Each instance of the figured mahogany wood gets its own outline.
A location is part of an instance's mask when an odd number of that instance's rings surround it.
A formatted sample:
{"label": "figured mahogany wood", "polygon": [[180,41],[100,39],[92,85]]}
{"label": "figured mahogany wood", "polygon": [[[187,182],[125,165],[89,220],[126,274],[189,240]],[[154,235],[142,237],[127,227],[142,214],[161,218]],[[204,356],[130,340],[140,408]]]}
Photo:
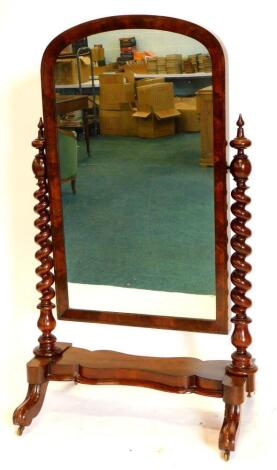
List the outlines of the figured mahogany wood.
{"label": "figured mahogany wood", "polygon": [[247,377],[231,376],[225,375],[223,382],[223,400],[225,403],[225,413],[222,427],[219,436],[219,449],[223,450],[225,460],[229,460],[230,452],[235,450],[235,446],[238,428],[240,423],[240,406],[245,401],[247,386]]}
{"label": "figured mahogany wood", "polygon": [[223,398],[225,405],[225,416],[219,439],[219,448],[229,455],[230,451],[234,450],[236,433],[239,422],[239,407],[245,401],[246,381],[245,377],[226,376],[225,371],[228,361],[203,361],[193,358],[171,357],[143,357],[111,351],[90,351],[86,349],[71,347],[71,343],[57,343],[57,347],[63,351],[62,356],[50,357],[34,357],[27,365],[29,387],[27,395],[24,401],[15,411],[13,421],[20,426],[19,430],[21,434],[24,427],[30,425],[33,419],[39,412],[43,403],[45,392],[49,381],[71,381],[78,383],[97,385],[107,384],[118,385],[141,386],[176,393],[194,393],[206,396]]}
{"label": "figured mahogany wood", "polygon": [[[56,292],[57,311],[59,319],[133,326],[226,334],[228,332],[227,245],[226,160],[225,113],[225,63],[223,50],[218,40],[207,30],[197,25],[180,19],[149,15],[125,15],[98,19],[81,24],[62,33],[51,42],[46,49],[42,60],[41,69],[43,104],[44,119],[47,144],[47,172],[49,179],[50,207],[51,215]],[[59,170],[59,161],[57,152],[56,111],[54,80],[54,69],[57,57],[62,49],[81,38],[102,32],[125,28],[130,29],[139,28],[163,30],[190,36],[203,44],[208,50],[212,59],[213,103],[214,166],[215,237],[216,297],[216,320],[202,320],[169,316],[148,315],[143,312],[139,314],[119,312],[105,312],[93,310],[93,302],[90,310],[74,309],[70,308],[68,296],[67,275],[62,210],[61,185]]]}
{"label": "figured mahogany wood", "polygon": [[226,404],[225,407],[225,412],[224,419],[222,427],[220,431],[219,440],[219,449],[229,453],[231,451],[235,451],[235,445],[237,434],[238,429],[240,421],[240,405]]}
{"label": "figured mahogany wood", "polygon": [[29,384],[29,385],[26,397],[23,403],[14,411],[13,418],[13,424],[18,425],[24,429],[24,427],[30,425],[34,417],[37,416],[43,404],[48,384],[48,380],[41,384]]}
{"label": "figured mahogany wood", "polygon": [[209,396],[222,397],[223,393],[222,381],[225,374],[226,361],[202,361],[198,359],[174,357],[169,358],[159,357],[144,357],[109,351],[92,351],[73,347],[66,350],[62,357],[49,364],[48,373],[48,380],[73,380],[80,383],[97,384],[116,384],[141,386],[159,389],[164,391],[184,393],[191,392]]}
{"label": "figured mahogany wood", "polygon": [[51,310],[56,306],[51,302],[56,293],[51,286],[54,282],[54,276],[51,271],[53,267],[53,259],[51,255],[53,248],[51,238],[51,229],[49,209],[48,186],[47,175],[45,161],[45,144],[43,123],[41,118],[38,125],[39,130],[37,138],[31,144],[38,150],[38,154],[34,157],[32,168],[37,180],[38,190],[35,191],[34,196],[38,201],[34,208],[35,212],[39,215],[35,221],[35,225],[40,232],[35,236],[35,241],[40,247],[35,256],[40,263],[36,270],[36,274],[41,277],[41,281],[35,286],[41,295],[38,307],[40,311],[40,316],[38,322],[38,326],[42,333],[39,339],[39,345],[34,351],[37,356],[51,357],[61,353],[61,351],[56,345],[56,338],[51,332],[55,328],[56,322]]}
{"label": "figured mahogany wood", "polygon": [[232,375],[248,377],[253,376],[248,381],[248,393],[254,390],[254,382],[253,375],[257,370],[251,355],[247,350],[252,340],[248,327],[251,320],[247,315],[247,310],[251,305],[251,300],[246,296],[247,292],[251,287],[251,282],[245,277],[251,270],[251,265],[246,259],[251,252],[251,248],[245,241],[251,236],[251,231],[246,225],[251,216],[250,212],[245,207],[252,201],[245,191],[248,190],[247,181],[251,171],[251,164],[244,150],[251,145],[251,141],[245,137],[243,127],[244,123],[241,114],[237,122],[238,129],[236,138],[229,144],[238,151],[232,161],[230,168],[231,173],[234,178],[236,185],[231,194],[235,201],[230,208],[235,217],[231,223],[231,228],[234,234],[231,240],[231,245],[234,251],[231,257],[231,263],[234,268],[231,275],[231,280],[235,287],[231,290],[231,298],[233,302],[232,311],[236,314],[231,320],[234,325],[234,330],[232,334],[232,343],[236,349],[232,356],[232,363],[227,366],[226,372]]}

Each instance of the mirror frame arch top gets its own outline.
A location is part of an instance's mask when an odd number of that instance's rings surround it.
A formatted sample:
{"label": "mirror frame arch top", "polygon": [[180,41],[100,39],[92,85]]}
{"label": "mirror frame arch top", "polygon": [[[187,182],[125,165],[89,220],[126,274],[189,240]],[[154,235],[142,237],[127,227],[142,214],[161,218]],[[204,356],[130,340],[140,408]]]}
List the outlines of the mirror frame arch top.
{"label": "mirror frame arch top", "polygon": [[[56,294],[57,315],[60,320],[66,320],[165,329],[199,332],[227,334],[229,329],[228,299],[227,246],[227,202],[226,179],[227,168],[226,155],[225,79],[225,59],[223,49],[218,40],[207,30],[199,26],[184,20],[167,17],[148,15],[125,15],[97,19],[81,24],[67,30],[52,40],[46,49],[42,58],[41,69],[43,111],[46,146],[46,153],[47,173],[49,192]],[[68,45],[84,37],[103,32],[113,31],[120,29],[152,29],[178,33],[192,38],[202,43],[207,49],[211,57],[212,65],[213,107],[214,163],[214,191],[215,225],[216,305],[216,320],[199,319],[132,313],[111,312],[70,308],[69,304],[63,222],[61,191],[61,183],[59,175],[59,164],[57,146],[54,76],[54,67],[59,53]]]}

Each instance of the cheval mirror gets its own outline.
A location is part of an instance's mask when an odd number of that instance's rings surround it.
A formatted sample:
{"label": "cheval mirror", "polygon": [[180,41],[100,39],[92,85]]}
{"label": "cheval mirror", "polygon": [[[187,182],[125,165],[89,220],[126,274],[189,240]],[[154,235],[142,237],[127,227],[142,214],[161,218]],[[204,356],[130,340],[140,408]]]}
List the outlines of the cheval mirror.
{"label": "cheval mirror", "polygon": [[[242,116],[238,119],[237,137],[229,143],[237,152],[229,167],[226,158],[225,63],[223,50],[218,40],[204,28],[180,19],[142,15],[128,15],[93,20],[69,29],[54,39],[45,50],[41,66],[43,113],[37,137],[31,144],[39,151],[32,162],[38,188],[34,194],[37,234],[34,241],[40,246],[35,255],[39,263],[36,272],[41,279],[36,286],[40,294],[38,326],[42,333],[32,359],[27,365],[29,389],[25,400],[14,412],[13,421],[20,435],[40,411],[49,381],[54,380],[88,384],[117,384],[149,387],[170,392],[191,393],[222,398],[225,404],[225,414],[219,436],[219,447],[227,461],[234,448],[241,405],[254,390],[255,363],[247,349],[251,342],[247,312],[252,302],[246,295],[252,284],[245,278],[251,267],[246,258],[252,251],[246,241],[251,233],[247,225],[250,215],[246,207],[251,199],[245,194],[251,166],[244,150],[252,144],[244,135]],[[231,294],[234,330],[231,339],[235,350],[230,359],[202,361],[196,358],[141,357],[110,351],[90,351],[57,341],[52,333],[56,323],[53,312],[55,298],[58,319],[217,334],[227,334],[229,329],[228,292],[228,238],[227,179],[230,172],[234,179],[231,228],[232,268],[231,281],[234,285]]]}

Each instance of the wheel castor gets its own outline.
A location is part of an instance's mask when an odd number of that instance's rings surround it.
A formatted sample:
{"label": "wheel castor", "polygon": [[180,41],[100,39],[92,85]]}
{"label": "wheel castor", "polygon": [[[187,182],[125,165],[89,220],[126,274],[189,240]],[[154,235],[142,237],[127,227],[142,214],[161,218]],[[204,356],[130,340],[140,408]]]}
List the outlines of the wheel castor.
{"label": "wheel castor", "polygon": [[17,435],[20,436],[22,435],[25,428],[25,426],[19,426],[17,429]]}
{"label": "wheel castor", "polygon": [[223,457],[225,461],[229,461],[230,457],[230,452],[229,450],[225,450],[223,456]]}

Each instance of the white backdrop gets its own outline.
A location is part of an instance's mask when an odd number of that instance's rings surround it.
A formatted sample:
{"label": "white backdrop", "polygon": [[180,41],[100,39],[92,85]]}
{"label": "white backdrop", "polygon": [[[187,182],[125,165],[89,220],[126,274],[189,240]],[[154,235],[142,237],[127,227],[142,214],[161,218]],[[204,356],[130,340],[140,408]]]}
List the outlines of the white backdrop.
{"label": "white backdrop", "polygon": [[[26,391],[25,363],[30,359],[38,338],[35,281],[33,206],[34,179],[31,170],[33,154],[30,143],[36,134],[36,124],[41,113],[39,68],[42,53],[50,40],[62,31],[84,21],[109,15],[143,13],[180,17],[204,26],[222,40],[228,52],[229,72],[229,119],[230,137],[234,137],[236,120],[240,111],[246,122],[246,135],[254,142],[248,151],[253,165],[250,186],[253,236],[251,242],[254,249],[251,259],[253,266],[251,296],[254,304],[249,315],[254,319],[251,329],[254,340],[251,348],[260,368],[257,378],[258,390],[256,397],[245,406],[237,452],[230,464],[240,468],[248,463],[252,468],[273,459],[274,419],[276,415],[273,385],[276,380],[273,373],[276,317],[276,308],[273,295],[276,290],[276,253],[275,247],[276,181],[276,106],[275,89],[276,67],[274,55],[275,28],[274,1],[259,2],[234,0],[230,2],[197,0],[193,2],[141,0],[137,2],[83,0],[80,4],[63,0],[45,3],[34,1],[2,0],[1,5],[1,136],[1,168],[0,201],[2,218],[1,231],[1,349],[1,431],[6,441],[0,460],[8,453],[12,465],[26,463],[31,470],[38,466],[34,458],[30,460],[30,452],[36,452],[40,468],[46,468],[47,462],[41,459],[44,439],[57,443],[50,447],[55,465],[62,463],[68,468],[75,468],[78,463],[104,469],[121,462],[121,468],[177,468],[189,462],[212,464],[216,469],[223,465],[217,454],[217,438],[223,415],[223,406],[221,401],[189,396],[182,397],[149,390],[118,387],[74,387],[52,383],[43,410],[32,426],[21,439],[17,438],[10,423],[12,410],[23,398]],[[204,358],[228,358],[232,350],[228,337],[144,329],[59,322],[55,331],[59,340],[90,348],[113,349],[129,353],[166,356],[189,355]]]}

